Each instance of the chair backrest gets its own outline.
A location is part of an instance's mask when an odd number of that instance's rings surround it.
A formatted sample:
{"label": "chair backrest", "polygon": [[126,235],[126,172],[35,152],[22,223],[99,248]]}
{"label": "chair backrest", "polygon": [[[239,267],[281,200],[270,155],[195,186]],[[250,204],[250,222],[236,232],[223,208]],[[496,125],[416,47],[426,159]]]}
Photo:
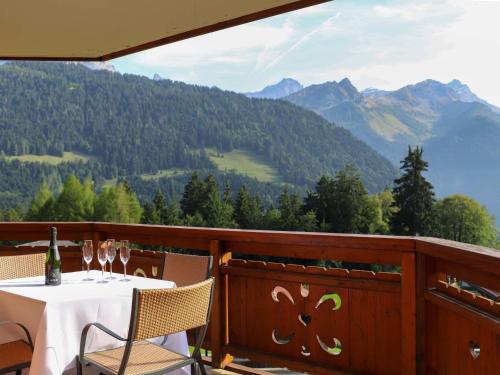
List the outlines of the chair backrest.
{"label": "chair backrest", "polygon": [[164,289],[134,289],[134,300],[132,312],[132,316],[131,331],[133,331],[133,340],[139,340],[166,335],[199,327],[204,326],[208,323],[210,308],[212,303],[214,279],[210,278],[200,283],[184,287]]}
{"label": "chair backrest", "polygon": [[212,267],[212,256],[200,256],[175,253],[165,253],[164,267],[162,277],[165,280],[174,281],[177,287],[181,287],[191,285],[207,279],[210,275]]}
{"label": "chair backrest", "polygon": [[0,256],[0,280],[30,277],[37,276],[41,276],[45,274],[45,253],[40,253],[36,254],[23,255],[9,256]]}

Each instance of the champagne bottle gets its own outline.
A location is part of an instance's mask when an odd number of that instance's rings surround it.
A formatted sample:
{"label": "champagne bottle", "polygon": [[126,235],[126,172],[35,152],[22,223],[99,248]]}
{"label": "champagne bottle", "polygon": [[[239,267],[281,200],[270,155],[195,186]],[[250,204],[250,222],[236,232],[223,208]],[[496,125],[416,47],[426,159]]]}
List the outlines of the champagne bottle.
{"label": "champagne bottle", "polygon": [[50,243],[46,257],[45,272],[45,285],[61,285],[61,260],[57,244],[57,228],[53,227],[51,229],[51,236]]}

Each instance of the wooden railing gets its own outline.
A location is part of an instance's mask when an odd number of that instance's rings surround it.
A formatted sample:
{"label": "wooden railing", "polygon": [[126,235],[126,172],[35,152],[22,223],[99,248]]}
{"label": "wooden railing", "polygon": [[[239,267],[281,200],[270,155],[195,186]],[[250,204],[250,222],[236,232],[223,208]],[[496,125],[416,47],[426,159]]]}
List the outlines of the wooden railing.
{"label": "wooden railing", "polygon": [[[500,292],[500,253],[490,249],[432,238],[256,231],[95,223],[57,223],[60,239],[77,241],[90,238],[95,242],[108,238],[128,239],[135,244],[164,246],[205,251],[213,256],[216,288],[208,345],[212,351],[212,365],[224,367],[236,356],[267,364],[321,374],[500,374],[500,303],[459,289],[453,282],[457,279]],[[317,267],[236,259],[232,255],[282,257],[311,260],[325,260],[400,266],[401,273],[375,272]],[[49,229],[55,223],[0,223],[0,241],[30,241],[48,239]],[[162,252],[135,251],[129,269],[156,278],[162,277],[164,257]],[[78,248],[62,248],[64,271],[81,270],[81,260]],[[2,246],[0,255],[46,249]]]}

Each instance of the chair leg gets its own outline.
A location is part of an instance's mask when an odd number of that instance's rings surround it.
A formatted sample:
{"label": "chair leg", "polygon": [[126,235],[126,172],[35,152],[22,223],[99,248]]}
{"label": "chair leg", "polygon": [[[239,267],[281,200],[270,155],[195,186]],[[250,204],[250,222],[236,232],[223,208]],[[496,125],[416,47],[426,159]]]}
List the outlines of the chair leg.
{"label": "chair leg", "polygon": [[16,370],[16,375],[22,375],[22,370]]}
{"label": "chair leg", "polygon": [[82,375],[82,365],[79,359],[79,356],[77,356],[76,359],[77,375]]}
{"label": "chair leg", "polygon": [[191,375],[198,375],[199,371],[198,373],[198,368],[197,364],[193,363],[190,365],[191,371]]}
{"label": "chair leg", "polygon": [[207,375],[205,367],[202,361],[201,354],[199,354],[196,359],[202,375]]}

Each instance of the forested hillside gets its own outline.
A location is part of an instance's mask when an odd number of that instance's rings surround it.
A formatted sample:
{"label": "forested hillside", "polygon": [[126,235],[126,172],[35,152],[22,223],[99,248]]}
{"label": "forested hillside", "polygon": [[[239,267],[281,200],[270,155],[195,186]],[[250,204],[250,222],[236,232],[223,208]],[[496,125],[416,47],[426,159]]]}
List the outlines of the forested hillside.
{"label": "forested hillside", "polygon": [[[143,77],[103,71],[93,71],[81,65],[58,63],[10,63],[0,66],[0,151],[5,156],[1,164],[2,194],[6,196],[19,190],[31,190],[37,187],[22,187],[23,184],[40,183],[42,179],[59,174],[59,179],[64,179],[69,172],[91,177],[96,181],[178,169],[187,172],[194,170],[217,170],[217,165],[207,152],[214,149],[222,155],[233,150],[239,150],[266,162],[278,177],[275,182],[309,187],[322,174],[333,174],[348,164],[358,169],[369,191],[381,190],[390,184],[395,174],[395,169],[389,162],[345,129],[335,126],[314,113],[285,102],[247,98],[243,95],[166,80],[156,81]],[[51,167],[31,164],[16,176],[17,162],[26,160],[27,155],[38,155],[43,163],[43,155],[61,156],[61,164]],[[81,160],[77,163],[63,159],[66,154],[77,155]],[[16,188],[9,184],[16,180]]]}

